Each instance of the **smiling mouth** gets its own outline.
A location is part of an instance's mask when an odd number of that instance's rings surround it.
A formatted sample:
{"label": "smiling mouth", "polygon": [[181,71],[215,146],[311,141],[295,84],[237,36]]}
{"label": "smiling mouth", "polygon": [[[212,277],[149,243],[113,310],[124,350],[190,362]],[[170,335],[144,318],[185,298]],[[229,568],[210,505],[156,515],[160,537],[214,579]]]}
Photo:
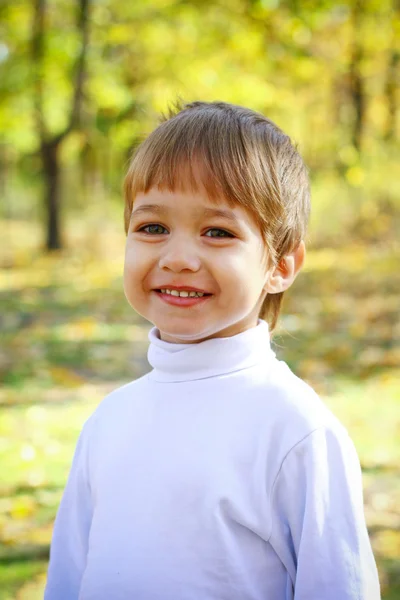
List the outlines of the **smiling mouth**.
{"label": "smiling mouth", "polygon": [[209,293],[192,290],[185,290],[167,289],[161,288],[163,289],[155,289],[155,291],[161,294],[178,298],[197,298],[208,297],[213,295]]}

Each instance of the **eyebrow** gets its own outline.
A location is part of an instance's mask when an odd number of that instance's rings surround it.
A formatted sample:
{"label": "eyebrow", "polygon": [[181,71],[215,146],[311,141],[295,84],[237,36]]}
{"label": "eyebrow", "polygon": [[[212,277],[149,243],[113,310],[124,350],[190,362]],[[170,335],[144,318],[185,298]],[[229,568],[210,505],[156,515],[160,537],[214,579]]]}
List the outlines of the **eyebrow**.
{"label": "eyebrow", "polygon": [[[206,208],[203,212],[203,217],[217,217],[224,218],[238,224],[239,220],[235,214],[228,210],[221,209],[215,208]],[[169,209],[158,204],[148,204],[140,206],[133,211],[131,217],[133,217],[143,213],[148,213],[165,214],[169,212]]]}
{"label": "eyebrow", "polygon": [[227,219],[237,224],[239,223],[239,219],[238,218],[234,213],[228,210],[213,208],[206,208],[203,213],[205,217],[219,217]]}
{"label": "eyebrow", "polygon": [[147,205],[142,205],[137,208],[132,212],[131,217],[144,213],[152,213],[163,214],[166,212],[168,212],[165,208],[160,205],[156,204],[145,204]]}

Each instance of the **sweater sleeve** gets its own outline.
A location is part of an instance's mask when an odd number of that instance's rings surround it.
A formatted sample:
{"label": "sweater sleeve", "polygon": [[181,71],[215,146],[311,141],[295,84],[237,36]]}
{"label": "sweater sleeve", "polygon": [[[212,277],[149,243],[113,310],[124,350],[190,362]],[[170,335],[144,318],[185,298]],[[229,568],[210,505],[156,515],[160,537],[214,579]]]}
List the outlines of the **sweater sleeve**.
{"label": "sweater sleeve", "polygon": [[92,517],[92,503],[87,469],[89,429],[91,418],[85,424],[78,440],[69,476],[57,514],[54,526],[44,600],[78,600],[82,577],[85,569],[88,546],[88,540]]}
{"label": "sweater sleeve", "polygon": [[380,600],[380,594],[378,576],[365,522],[363,503],[361,470],[357,454],[353,444],[343,427],[317,429],[296,445],[287,455],[276,478],[272,496],[272,530],[270,542],[290,576],[294,600]]}

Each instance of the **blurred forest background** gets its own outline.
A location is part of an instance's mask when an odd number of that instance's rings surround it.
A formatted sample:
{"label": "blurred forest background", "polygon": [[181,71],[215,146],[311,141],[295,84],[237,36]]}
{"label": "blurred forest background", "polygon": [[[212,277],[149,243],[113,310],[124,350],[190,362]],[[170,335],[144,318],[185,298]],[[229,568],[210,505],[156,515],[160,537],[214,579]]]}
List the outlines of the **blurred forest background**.
{"label": "blurred forest background", "polygon": [[296,141],[311,171],[313,198],[307,265],[286,300],[275,342],[276,351],[301,376],[311,383],[346,425],[357,446],[363,468],[366,515],[385,600],[400,599],[400,302],[400,211],[399,142],[400,0],[140,0],[0,0],[0,317],[1,329],[0,368],[0,600],[32,600],[42,598],[53,519],[66,479],[76,439],[83,422],[108,391],[146,372],[147,323],[134,314],[124,299],[121,280],[124,244],[121,184],[131,149],[157,124],[158,114],[176,100],[222,100],[248,106],[271,117]]}

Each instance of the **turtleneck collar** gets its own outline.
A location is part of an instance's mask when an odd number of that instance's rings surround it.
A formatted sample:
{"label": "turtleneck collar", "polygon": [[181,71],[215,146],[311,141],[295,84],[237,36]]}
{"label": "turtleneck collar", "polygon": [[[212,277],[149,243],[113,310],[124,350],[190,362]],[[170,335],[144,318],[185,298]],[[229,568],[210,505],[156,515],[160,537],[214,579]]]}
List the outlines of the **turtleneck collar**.
{"label": "turtleneck collar", "polygon": [[270,346],[270,339],[268,326],[265,321],[259,320],[257,326],[231,337],[221,338],[214,338],[197,343],[189,344],[176,344],[160,340],[158,329],[154,327],[149,333],[150,346],[148,352],[148,360],[153,369],[149,376],[154,380],[161,382],[179,382],[202,379],[231,373],[251,367],[257,364],[270,362],[275,356]]}

